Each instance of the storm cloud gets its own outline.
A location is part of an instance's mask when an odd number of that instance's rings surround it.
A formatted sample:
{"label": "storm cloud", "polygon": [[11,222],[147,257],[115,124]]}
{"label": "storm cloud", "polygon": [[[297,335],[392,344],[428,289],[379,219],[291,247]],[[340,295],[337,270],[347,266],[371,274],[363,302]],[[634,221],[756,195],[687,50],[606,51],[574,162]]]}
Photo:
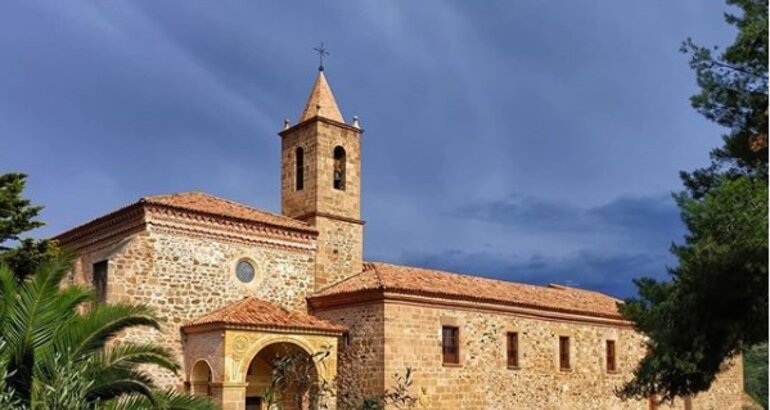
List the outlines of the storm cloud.
{"label": "storm cloud", "polygon": [[422,264],[533,282],[568,282],[625,295],[634,291],[629,278],[642,274],[665,275],[669,245],[683,233],[669,193],[679,189],[678,171],[703,166],[721,131],[690,108],[688,99],[698,88],[678,45],[689,36],[704,44],[728,44],[733,34],[723,22],[723,3],[691,0],[675,2],[607,2],[415,1],[299,2],[234,0],[229,2],[126,0],[105,1],[0,1],[0,172],[19,171],[30,174],[28,196],[46,207],[41,216],[48,224],[33,235],[50,236],[150,194],[200,190],[272,211],[280,211],[278,132],[285,117],[296,123],[319,64],[312,48],[323,40],[331,52],[325,70],[346,120],[357,114],[363,127],[362,208],[365,225],[365,253],[368,258]]}

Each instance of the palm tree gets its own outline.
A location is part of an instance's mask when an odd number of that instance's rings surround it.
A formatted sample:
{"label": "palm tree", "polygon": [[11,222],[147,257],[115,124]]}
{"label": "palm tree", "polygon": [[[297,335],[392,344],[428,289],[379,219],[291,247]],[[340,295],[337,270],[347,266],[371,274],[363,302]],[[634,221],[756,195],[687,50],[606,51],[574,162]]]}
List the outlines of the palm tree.
{"label": "palm tree", "polygon": [[203,399],[170,392],[158,392],[150,376],[138,369],[140,365],[151,364],[175,372],[180,368],[165,349],[151,344],[122,343],[118,346],[107,347],[108,342],[121,332],[131,327],[144,326],[160,329],[159,320],[148,307],[141,305],[115,304],[91,304],[95,298],[89,289],[75,285],[62,287],[61,283],[72,267],[69,257],[57,257],[42,263],[33,276],[23,282],[18,282],[8,267],[0,266],[0,376],[5,375],[4,380],[0,380],[0,398],[5,393],[21,407],[28,408],[123,408],[190,409],[214,409],[214,405]]}

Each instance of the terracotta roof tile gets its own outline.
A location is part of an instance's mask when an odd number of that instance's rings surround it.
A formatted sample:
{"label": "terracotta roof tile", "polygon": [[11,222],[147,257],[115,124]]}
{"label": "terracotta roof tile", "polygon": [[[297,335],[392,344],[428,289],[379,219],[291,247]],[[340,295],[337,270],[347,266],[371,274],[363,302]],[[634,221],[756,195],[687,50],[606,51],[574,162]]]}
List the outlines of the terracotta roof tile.
{"label": "terracotta roof tile", "polygon": [[168,206],[198,212],[269,224],[284,227],[305,230],[312,230],[311,226],[304,222],[289,217],[253,208],[239,203],[201,192],[184,192],[172,194],[143,197],[139,202]]}
{"label": "terracotta roof tile", "polygon": [[408,293],[495,303],[509,304],[555,311],[587,314],[607,317],[620,318],[617,306],[620,300],[597,292],[558,285],[540,286],[525,284],[413,267],[382,263],[365,263],[363,272],[311,295],[311,299],[334,295],[346,294],[369,290],[377,290]]}
{"label": "terracotta roof tile", "polygon": [[331,332],[344,332],[347,328],[298,310],[290,312],[273,303],[253,297],[248,297],[197,318],[186,324],[182,328],[211,324],[235,325],[274,328],[312,330],[317,330]]}
{"label": "terracotta roof tile", "polygon": [[323,71],[319,71],[317,77],[307,101],[306,105],[299,119],[300,123],[316,116],[327,118],[335,121],[344,123],[344,120],[336,102],[332,91],[327,81]]}

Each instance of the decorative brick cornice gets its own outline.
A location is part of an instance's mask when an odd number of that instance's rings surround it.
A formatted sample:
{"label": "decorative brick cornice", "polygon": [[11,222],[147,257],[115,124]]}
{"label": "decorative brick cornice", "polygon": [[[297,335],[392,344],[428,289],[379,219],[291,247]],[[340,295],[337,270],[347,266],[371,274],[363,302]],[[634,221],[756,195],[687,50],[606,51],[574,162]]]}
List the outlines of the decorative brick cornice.
{"label": "decorative brick cornice", "polygon": [[317,237],[318,233],[316,229],[310,226],[301,228],[279,225],[231,216],[196,210],[192,210],[184,207],[164,204],[150,203],[145,205],[153,217],[164,216],[172,216],[181,219],[219,225],[227,229],[248,227],[252,230],[285,237],[291,237],[299,239],[312,239]]}
{"label": "decorative brick cornice", "polygon": [[286,129],[279,132],[278,135],[283,137],[300,129],[319,122],[324,123],[342,128],[360,134],[364,133],[363,129],[354,127],[345,123],[337,121],[324,117],[319,116],[315,116],[304,121],[298,123]]}
{"label": "decorative brick cornice", "polygon": [[224,323],[209,323],[198,325],[186,325],[179,328],[185,334],[189,335],[199,333],[203,333],[215,331],[230,330],[260,331],[273,333],[290,334],[318,335],[325,336],[341,336],[348,330],[331,330],[305,327],[289,326],[285,327],[281,326],[249,325],[239,325]]}
{"label": "decorative brick cornice", "polygon": [[100,243],[106,242],[144,230],[146,228],[145,211],[140,202],[136,202],[77,227],[51,238],[58,242],[61,247],[75,251],[80,251],[86,248],[96,246]]}
{"label": "decorative brick cornice", "polygon": [[151,221],[147,223],[149,231],[174,235],[179,235],[193,238],[212,239],[220,242],[252,246],[256,245],[267,248],[307,253],[313,253],[315,250],[315,242],[295,242],[283,241],[259,236],[252,234],[233,233],[226,230],[215,229],[201,229],[182,224],[178,224],[155,221]]}
{"label": "decorative brick cornice", "polygon": [[279,226],[237,218],[216,215],[163,205],[151,204],[147,206],[148,212],[147,222],[151,227],[178,232],[185,232],[195,235],[240,242],[269,244],[286,248],[296,248],[308,250],[315,248],[315,240],[318,234],[315,229],[298,229]]}
{"label": "decorative brick cornice", "polygon": [[366,221],[359,219],[346,217],[325,212],[321,212],[313,211],[299,216],[295,218],[299,220],[305,221],[311,218],[320,217],[356,224],[365,225]]}
{"label": "decorative brick cornice", "polygon": [[311,252],[315,249],[315,243],[318,233],[315,228],[308,226],[287,226],[186,208],[179,206],[149,202],[145,198],[134,203],[107,214],[56,236],[53,239],[59,242],[60,246],[76,251],[80,251],[139,232],[154,228],[168,232],[189,234],[233,242],[260,244],[274,247]]}

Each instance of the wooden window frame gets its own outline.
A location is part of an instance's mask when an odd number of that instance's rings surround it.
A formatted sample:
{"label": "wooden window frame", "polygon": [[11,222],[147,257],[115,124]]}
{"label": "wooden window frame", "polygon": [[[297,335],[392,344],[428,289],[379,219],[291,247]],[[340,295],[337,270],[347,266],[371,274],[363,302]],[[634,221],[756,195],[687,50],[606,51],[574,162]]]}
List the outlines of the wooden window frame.
{"label": "wooden window frame", "polygon": [[460,336],[459,327],[455,326],[443,325],[441,334],[442,358],[442,362],[444,365],[455,366],[460,365]]}
{"label": "wooden window frame", "polygon": [[559,336],[558,342],[559,342],[558,348],[559,356],[559,369],[562,371],[568,371],[572,370],[571,356],[570,347],[570,336]]}
{"label": "wooden window frame", "polygon": [[651,410],[657,410],[659,406],[658,405],[658,401],[656,396],[654,395],[648,397],[648,409]]}
{"label": "wooden window frame", "polygon": [[506,332],[506,352],[507,364],[508,368],[516,369],[520,367],[519,358],[519,332]]}
{"label": "wooden window frame", "polygon": [[607,339],[605,345],[606,352],[605,364],[607,373],[618,373],[617,362],[617,350],[616,348],[617,344],[615,340]]}

